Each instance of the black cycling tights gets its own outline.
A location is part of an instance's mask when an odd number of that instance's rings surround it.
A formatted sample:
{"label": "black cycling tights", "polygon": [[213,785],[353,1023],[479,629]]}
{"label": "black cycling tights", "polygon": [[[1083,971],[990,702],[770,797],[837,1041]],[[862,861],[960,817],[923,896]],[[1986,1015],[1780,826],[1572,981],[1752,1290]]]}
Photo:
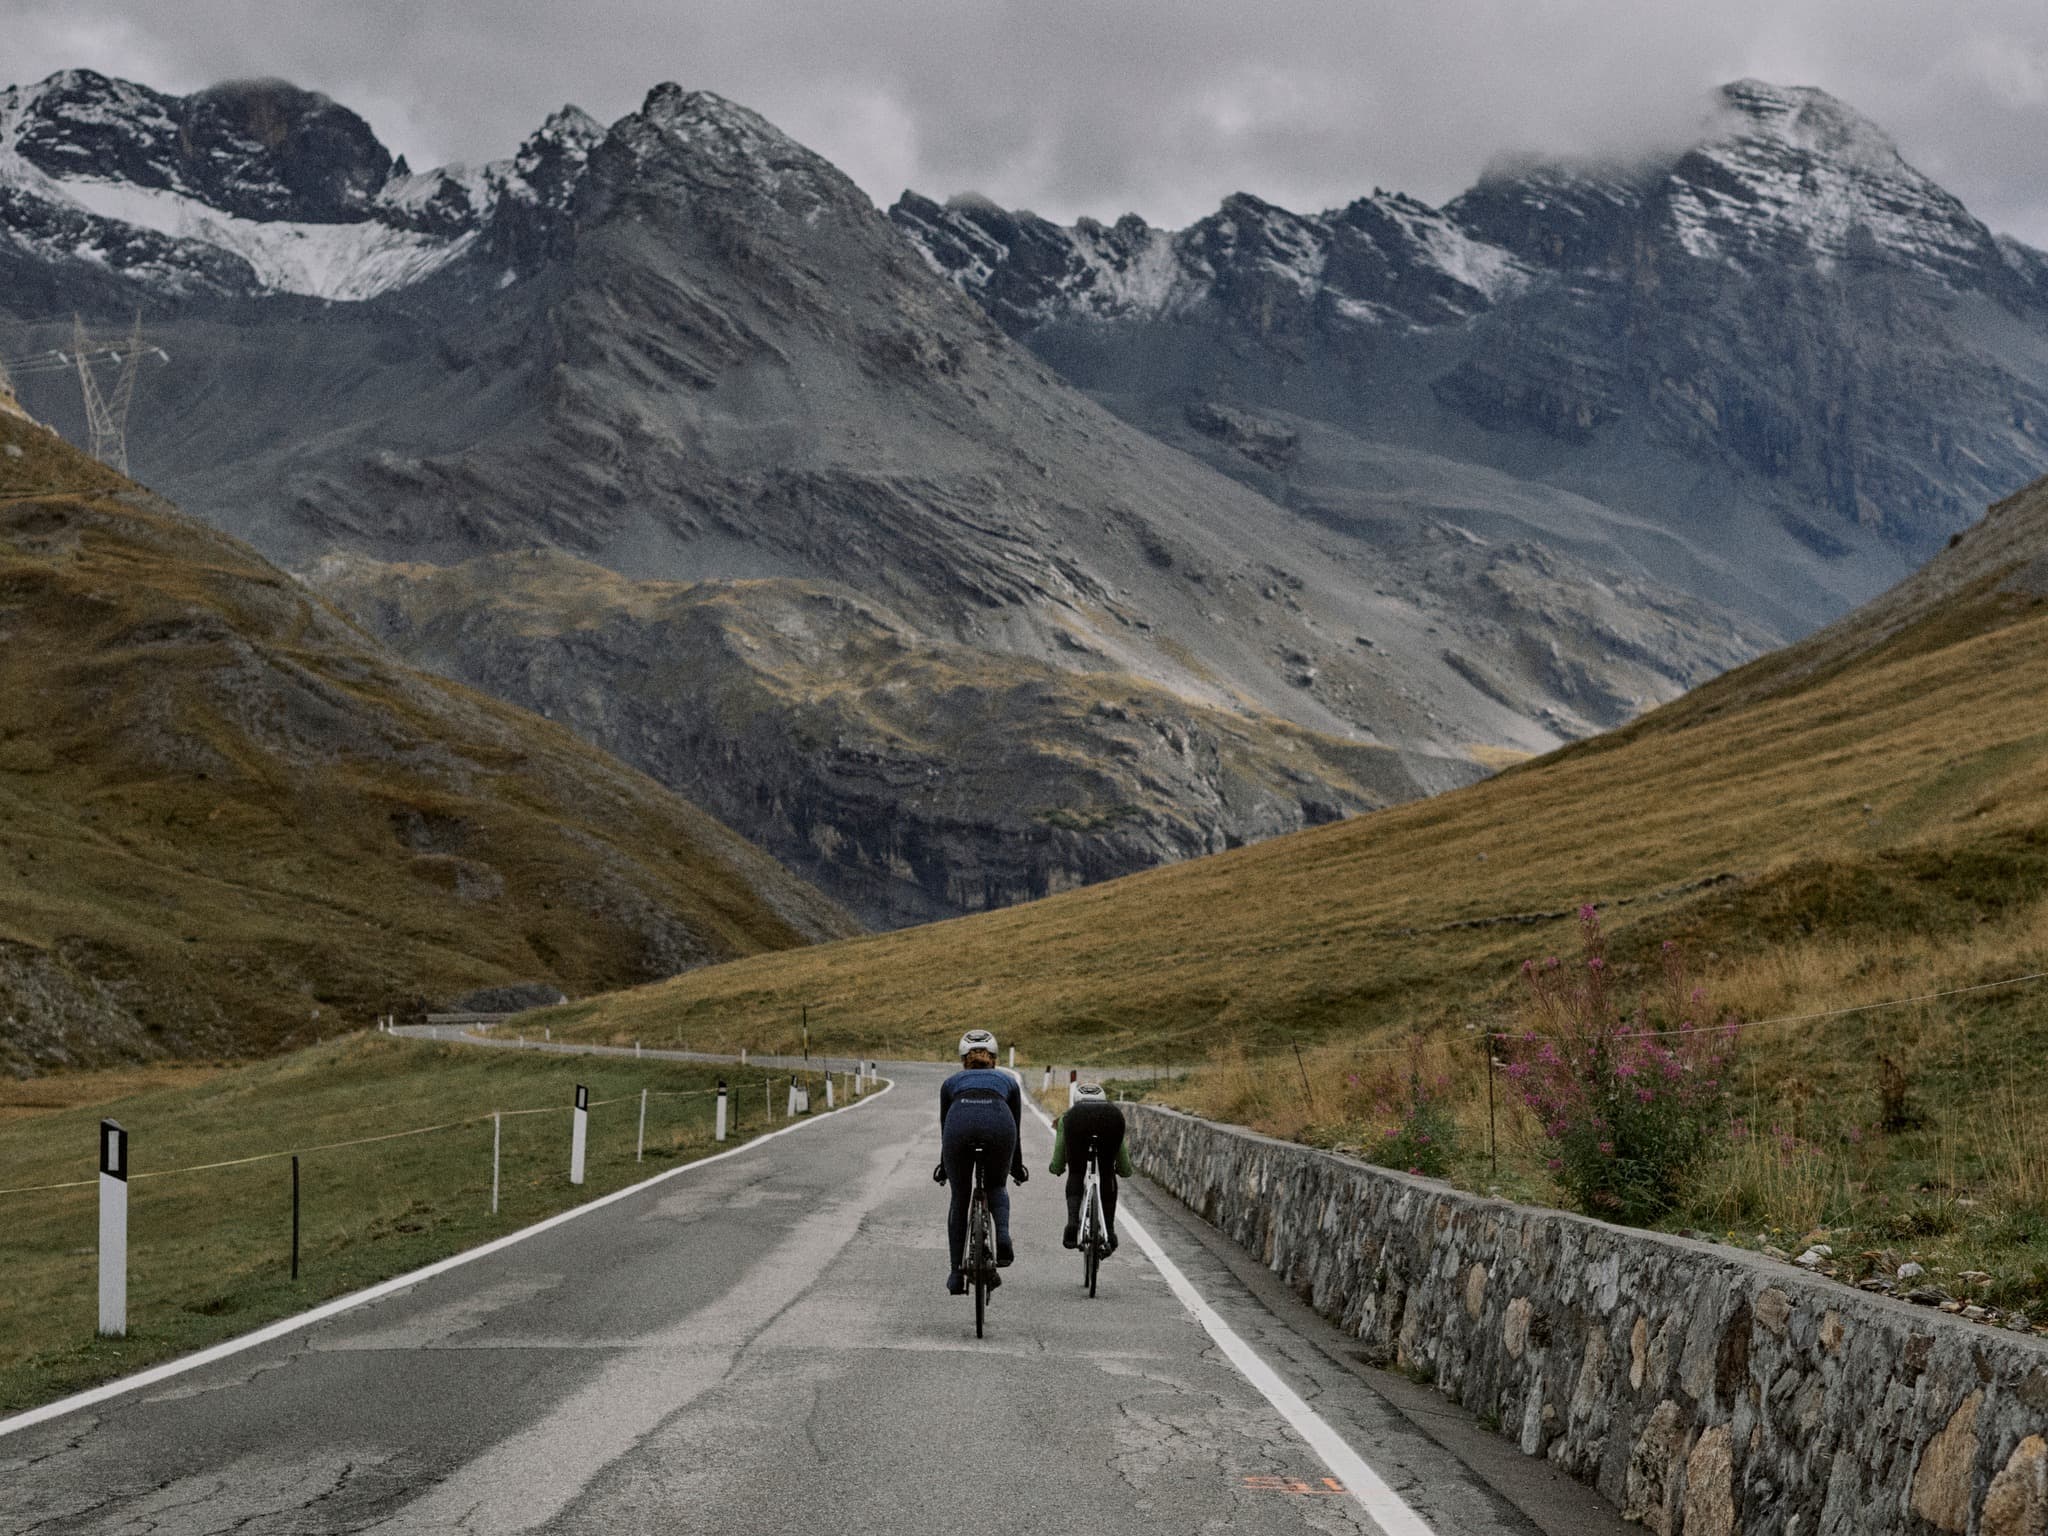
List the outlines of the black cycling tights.
{"label": "black cycling tights", "polygon": [[[1069,1226],[1078,1228],[1085,1189],[1087,1156],[1077,1156],[1069,1160],[1065,1189]],[[1118,1177],[1113,1163],[1105,1159],[1099,1171],[1102,1205],[1108,1233],[1114,1235],[1118,1193]]]}

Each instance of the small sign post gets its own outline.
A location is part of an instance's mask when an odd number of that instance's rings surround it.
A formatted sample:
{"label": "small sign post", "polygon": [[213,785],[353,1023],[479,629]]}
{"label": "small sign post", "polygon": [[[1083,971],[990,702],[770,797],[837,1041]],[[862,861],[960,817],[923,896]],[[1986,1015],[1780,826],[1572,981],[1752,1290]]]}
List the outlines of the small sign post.
{"label": "small sign post", "polygon": [[585,1178],[588,1114],[588,1088],[579,1084],[576,1088],[573,1114],[570,1181],[574,1185],[583,1185]]}
{"label": "small sign post", "polygon": [[99,1334],[116,1337],[125,1336],[127,1293],[127,1218],[129,1163],[128,1132],[112,1119],[104,1119],[100,1124],[99,1291]]}

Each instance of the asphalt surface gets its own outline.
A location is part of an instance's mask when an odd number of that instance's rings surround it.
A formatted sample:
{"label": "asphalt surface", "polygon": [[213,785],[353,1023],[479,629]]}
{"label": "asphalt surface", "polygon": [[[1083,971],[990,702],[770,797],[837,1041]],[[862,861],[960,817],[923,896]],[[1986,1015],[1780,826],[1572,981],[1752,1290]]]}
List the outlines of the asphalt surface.
{"label": "asphalt surface", "polygon": [[[1283,1412],[1232,1362],[1128,1231],[1092,1302],[1082,1291],[1078,1256],[1058,1246],[1064,1208],[1041,1122],[1025,1126],[1033,1182],[1015,1194],[1018,1260],[991,1301],[986,1339],[974,1339],[971,1300],[945,1295],[944,1192],[935,1185],[937,1067],[894,1067],[894,1091],[604,1206],[512,1246],[280,1339],[0,1439],[0,1530],[25,1533],[582,1532],[830,1533],[1373,1532],[1380,1529]],[[1481,1431],[1430,1391],[1358,1366],[1353,1348],[1174,1202],[1131,1180],[1124,1205],[1209,1308],[1439,1536],[1596,1536],[1625,1529],[1599,1500]]]}

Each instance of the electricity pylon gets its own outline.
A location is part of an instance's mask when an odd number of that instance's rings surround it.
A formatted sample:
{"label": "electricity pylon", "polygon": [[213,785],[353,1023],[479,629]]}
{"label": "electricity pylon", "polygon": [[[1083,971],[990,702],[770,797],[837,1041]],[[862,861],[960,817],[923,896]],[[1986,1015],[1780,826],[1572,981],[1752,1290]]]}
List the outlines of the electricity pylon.
{"label": "electricity pylon", "polygon": [[102,392],[92,370],[89,344],[81,317],[74,315],[74,355],[79,375],[93,457],[125,474],[128,470],[126,427],[143,350],[141,340],[141,316],[138,310],[126,351],[113,354],[120,366],[111,399]]}

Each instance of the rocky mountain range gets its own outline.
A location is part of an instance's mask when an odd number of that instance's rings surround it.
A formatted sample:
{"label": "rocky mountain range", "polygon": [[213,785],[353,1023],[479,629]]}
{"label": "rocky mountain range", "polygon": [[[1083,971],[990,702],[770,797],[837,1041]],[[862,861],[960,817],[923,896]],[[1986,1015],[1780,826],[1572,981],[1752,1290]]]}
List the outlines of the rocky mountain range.
{"label": "rocky mountain range", "polygon": [[[1960,223],[1919,263],[1864,261],[1866,223],[1845,215],[1837,253],[1769,263],[1770,207],[1724,189],[1754,217],[1686,213],[1650,173],[1524,168],[1439,211],[1387,193],[1312,219],[1240,197],[1192,231],[1053,226],[971,201],[905,200],[886,218],[835,168],[738,105],[666,85],[609,129],[565,108],[504,162],[413,173],[346,108],[278,82],[236,83],[182,99],[78,71],[0,95],[0,293],[18,358],[66,343],[72,309],[110,322],[136,308],[172,361],[146,375],[130,438],[137,473],[326,590],[416,659],[556,717],[709,806],[877,923],[999,904],[1463,783],[1498,762],[1612,725],[1821,620],[1886,581],[2031,450],[2033,255],[1994,241],[1973,267]],[[1827,413],[1840,373],[1888,346],[1882,402]],[[1865,197],[1869,149],[1814,133],[1807,159]],[[75,383],[23,376],[30,408],[76,432]],[[1826,490],[1843,463],[1869,508],[1848,514]],[[1960,211],[1927,197],[1898,214],[1913,229]],[[1799,313],[1775,324],[1755,304],[1776,283]],[[2008,408],[1966,428],[1961,414],[2003,388]],[[1707,295],[1713,325],[1679,323]]]}
{"label": "rocky mountain range", "polygon": [[[1823,92],[1743,80],[1722,89],[1695,143],[1628,163],[1505,162],[1441,209],[1383,190],[1336,210],[1303,216],[1241,194],[1185,231],[1156,230],[1135,217],[1065,228],[967,196],[942,204],[908,193],[890,213],[939,270],[1075,383],[1170,440],[1205,431],[1219,403],[1265,417],[1264,437],[1296,444],[1284,460],[1230,441],[1211,460],[1308,515],[1357,519],[1377,506],[1391,453],[1423,451],[1575,494],[1670,536],[1661,546],[1581,508],[1579,535],[1641,556],[1656,574],[1793,636],[1873,593],[2048,464],[2048,257],[1990,231],[1952,195],[1908,164],[1881,128]],[[1498,525],[1499,513],[1478,508],[1467,526]]]}

